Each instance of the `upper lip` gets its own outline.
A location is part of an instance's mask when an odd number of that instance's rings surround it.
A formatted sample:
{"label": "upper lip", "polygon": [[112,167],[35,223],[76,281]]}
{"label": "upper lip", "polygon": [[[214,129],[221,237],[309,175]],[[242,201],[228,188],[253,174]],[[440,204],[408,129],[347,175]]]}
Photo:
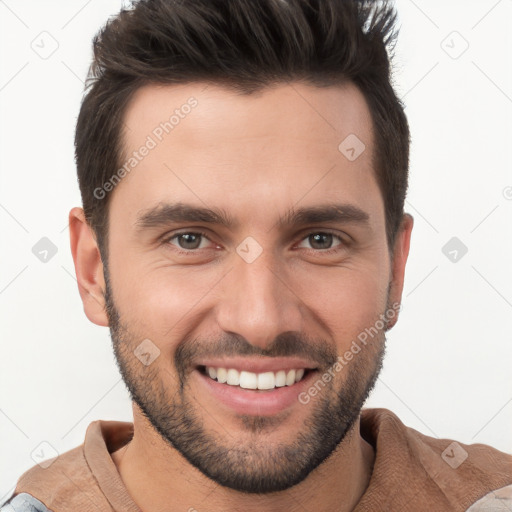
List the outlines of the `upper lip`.
{"label": "upper lip", "polygon": [[205,359],[198,362],[198,366],[202,366],[218,368],[235,369],[239,371],[246,371],[255,373],[274,372],[281,370],[301,369],[315,369],[319,366],[308,360],[301,358],[267,357],[253,358],[235,358],[231,357],[227,358]]}

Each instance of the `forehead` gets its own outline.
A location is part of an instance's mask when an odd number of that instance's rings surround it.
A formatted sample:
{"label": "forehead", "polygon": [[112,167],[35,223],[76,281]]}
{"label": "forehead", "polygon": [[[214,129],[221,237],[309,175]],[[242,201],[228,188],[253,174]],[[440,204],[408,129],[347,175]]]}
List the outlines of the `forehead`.
{"label": "forehead", "polygon": [[[191,83],[176,85],[146,85],[135,92],[125,112],[124,121],[125,129],[124,138],[130,147],[140,141],[140,135],[153,134],[156,138],[165,137],[169,143],[180,137],[180,143],[187,142],[191,145],[198,141],[202,143],[210,140],[227,143],[235,138],[258,137],[274,137],[280,134],[282,139],[307,136],[312,142],[323,143],[337,151],[340,137],[354,133],[368,145],[372,145],[372,125],[370,112],[363,95],[355,85],[348,83],[339,86],[319,87],[298,82],[269,86],[250,94],[245,94],[211,83]],[[188,116],[193,120],[187,123],[183,122]],[[193,122],[193,131],[186,129]]]}
{"label": "forehead", "polygon": [[249,95],[239,93],[216,84],[191,83],[180,85],[147,85],[136,91],[124,115],[123,143],[124,148],[123,163],[126,170],[112,197],[112,209],[122,201],[125,219],[135,221],[138,213],[159,203],[180,202],[217,206],[241,212],[281,212],[298,203],[338,202],[349,199],[369,209],[381,206],[375,199],[380,197],[372,166],[373,138],[371,115],[362,93],[353,85],[320,88],[302,83],[280,84]]}

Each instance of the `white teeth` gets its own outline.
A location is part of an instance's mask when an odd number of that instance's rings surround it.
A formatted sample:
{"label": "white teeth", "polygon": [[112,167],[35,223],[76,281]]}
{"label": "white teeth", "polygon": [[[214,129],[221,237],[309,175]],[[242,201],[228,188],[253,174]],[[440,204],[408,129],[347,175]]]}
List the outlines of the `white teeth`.
{"label": "white teeth", "polygon": [[238,371],[234,369],[228,369],[227,372],[227,378],[226,382],[227,384],[236,386],[239,385],[240,381],[240,375]]}
{"label": "white teeth", "polygon": [[257,374],[251,372],[243,371],[241,373],[240,371],[240,376],[239,383],[240,387],[247,389],[257,389],[257,385],[258,383],[257,378]]}
{"label": "white teeth", "polygon": [[217,371],[217,379],[219,383],[226,383],[227,379],[227,372],[225,368],[218,368]]}
{"label": "white teeth", "polygon": [[295,383],[295,370],[289,370],[286,376],[286,385],[289,386]]}
{"label": "white teeth", "polygon": [[247,389],[269,390],[278,387],[290,386],[299,381],[304,377],[305,370],[302,368],[296,370],[294,369],[288,371],[282,370],[275,372],[270,372],[256,373],[245,371],[240,372],[235,369],[218,368],[210,367],[206,367],[206,372],[212,379],[216,380],[220,383],[224,383],[228,385],[237,386]]}
{"label": "white teeth", "polygon": [[275,376],[275,383],[276,387],[284,387],[286,384],[286,372],[283,370],[281,370],[277,372]]}
{"label": "white teeth", "polygon": [[266,373],[262,373],[258,374],[258,389],[273,389],[275,386],[275,376],[273,372],[264,372]]}

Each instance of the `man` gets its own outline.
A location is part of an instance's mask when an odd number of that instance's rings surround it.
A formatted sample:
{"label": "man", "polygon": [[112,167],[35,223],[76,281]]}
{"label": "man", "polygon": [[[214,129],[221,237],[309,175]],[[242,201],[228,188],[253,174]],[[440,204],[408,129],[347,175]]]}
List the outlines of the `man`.
{"label": "man", "polygon": [[110,328],[117,363],[133,400],[134,423],[95,421],[89,426],[83,445],[59,456],[48,468],[34,467],[21,476],[11,501],[1,510],[223,511],[227,510],[388,511],[500,510],[512,507],[512,457],[485,445],[463,445],[451,440],[430,438],[404,426],[390,410],[362,408],[382,368],[386,333],[398,318],[413,219],[402,211],[407,188],[409,133],[404,111],[391,86],[388,50],[394,38],[395,11],[385,3],[327,0],[145,0],[110,21],[95,40],[90,82],[77,122],[76,156],[83,207],[70,212],[71,247],[85,313],[92,322]]}

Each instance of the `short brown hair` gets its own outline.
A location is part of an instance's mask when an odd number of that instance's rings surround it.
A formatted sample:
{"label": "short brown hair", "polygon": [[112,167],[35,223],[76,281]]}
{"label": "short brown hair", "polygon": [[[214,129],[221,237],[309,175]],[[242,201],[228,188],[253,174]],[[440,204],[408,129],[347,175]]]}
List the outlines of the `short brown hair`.
{"label": "short brown hair", "polygon": [[390,57],[396,37],[396,13],[388,1],[354,0],[139,0],[107,22],[93,40],[94,57],[76,127],[75,143],[78,178],[86,219],[95,231],[104,261],[107,256],[106,244],[109,195],[98,198],[95,192],[114,175],[122,164],[122,124],[126,106],[136,90],[145,84],[180,84],[197,81],[213,82],[247,94],[281,82],[301,81],[321,87],[351,82],[357,86],[367,101],[374,125],[375,145],[373,159],[377,180],[385,205],[387,242],[391,250],[401,223],[408,180],[410,134],[404,110],[391,85]]}

